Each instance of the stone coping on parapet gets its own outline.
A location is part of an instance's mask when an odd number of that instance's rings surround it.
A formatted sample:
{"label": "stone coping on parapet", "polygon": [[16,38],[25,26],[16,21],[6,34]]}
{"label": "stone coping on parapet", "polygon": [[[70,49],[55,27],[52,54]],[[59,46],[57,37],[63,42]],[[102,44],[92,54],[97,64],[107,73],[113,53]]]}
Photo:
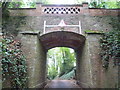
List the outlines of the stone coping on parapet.
{"label": "stone coping on parapet", "polygon": [[37,8],[9,8],[9,10],[35,10]]}
{"label": "stone coping on parapet", "polygon": [[30,35],[37,35],[41,33],[39,32],[27,31],[23,31],[25,32],[19,32],[19,34]]}
{"label": "stone coping on parapet", "polygon": [[[9,8],[9,10],[35,10],[37,8]],[[111,9],[113,8],[109,9],[103,8],[89,8],[87,9],[94,10],[98,10],[96,9],[101,10],[116,10],[120,11],[120,8]],[[78,5],[42,5],[45,6],[54,6],[61,7],[66,6],[64,7],[71,6],[80,6]],[[0,7],[0,9],[1,9],[1,8]]]}

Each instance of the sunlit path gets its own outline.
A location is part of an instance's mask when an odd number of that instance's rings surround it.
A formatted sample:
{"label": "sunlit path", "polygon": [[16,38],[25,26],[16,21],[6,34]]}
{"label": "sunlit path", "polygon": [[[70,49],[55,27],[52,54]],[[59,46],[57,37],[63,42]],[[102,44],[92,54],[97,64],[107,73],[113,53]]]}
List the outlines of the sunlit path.
{"label": "sunlit path", "polygon": [[44,87],[46,88],[82,88],[80,87],[76,84],[74,80],[53,80]]}

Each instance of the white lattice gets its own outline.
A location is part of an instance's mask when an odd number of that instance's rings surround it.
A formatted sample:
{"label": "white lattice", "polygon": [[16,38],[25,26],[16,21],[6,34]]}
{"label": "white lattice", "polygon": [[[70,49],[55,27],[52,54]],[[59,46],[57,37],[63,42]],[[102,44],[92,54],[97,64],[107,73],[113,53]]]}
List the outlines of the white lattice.
{"label": "white lattice", "polygon": [[76,7],[47,7],[44,9],[44,13],[49,14],[76,14],[80,13],[80,8]]}

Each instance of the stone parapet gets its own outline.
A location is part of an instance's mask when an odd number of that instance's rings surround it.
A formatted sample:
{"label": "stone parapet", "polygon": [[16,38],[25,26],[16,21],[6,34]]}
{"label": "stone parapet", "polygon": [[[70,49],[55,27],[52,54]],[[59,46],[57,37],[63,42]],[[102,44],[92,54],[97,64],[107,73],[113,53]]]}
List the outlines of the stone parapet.
{"label": "stone parapet", "polygon": [[106,9],[94,8],[90,8],[88,7],[88,3],[82,3],[82,5],[74,4],[76,5],[44,5],[40,3],[36,3],[36,8],[16,8],[10,9],[11,16],[34,16],[49,15],[66,15],[64,14],[71,15],[81,15],[96,16],[109,16],[107,15],[112,16],[118,16],[120,12],[120,9]]}

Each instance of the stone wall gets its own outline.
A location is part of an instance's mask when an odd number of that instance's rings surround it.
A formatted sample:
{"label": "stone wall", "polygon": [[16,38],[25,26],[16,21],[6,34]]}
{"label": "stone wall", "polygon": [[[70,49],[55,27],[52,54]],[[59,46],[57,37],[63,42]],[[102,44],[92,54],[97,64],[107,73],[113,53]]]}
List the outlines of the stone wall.
{"label": "stone wall", "polygon": [[100,72],[101,63],[100,62],[101,60],[99,54],[100,50],[98,49],[100,49],[99,45],[99,41],[100,35],[95,35],[96,34],[92,35],[87,35],[86,38],[86,42],[81,55],[81,52],[77,54],[79,55],[76,56],[80,57],[80,61],[78,65],[79,65],[79,71],[78,69],[79,76],[78,83],[82,86],[86,88],[96,88],[100,87],[98,88],[102,87],[100,84],[101,77]]}
{"label": "stone wall", "polygon": [[28,73],[28,87],[31,88],[38,88],[42,87],[46,80],[45,80],[46,78],[45,77],[46,73],[45,75],[46,71],[45,73],[46,69],[46,52],[45,52],[43,47],[42,46],[42,45],[38,39],[38,35],[24,34],[20,34],[19,36],[20,42],[21,40],[23,47],[22,45],[22,49],[27,59]]}
{"label": "stone wall", "polygon": [[[46,24],[49,25],[58,25],[62,19],[64,20],[67,25],[78,25],[80,20],[81,22],[82,35],[83,33],[84,35],[84,31],[87,30],[102,30],[106,32],[107,31],[114,30],[114,28],[118,28],[116,27],[118,26],[113,23],[119,24],[118,17],[114,16],[85,16],[81,15],[83,16],[75,15],[47,15],[43,16],[31,16],[21,17],[21,19],[21,23],[16,23],[17,22],[18,22],[17,18],[20,18],[19,16],[14,16],[10,17],[13,18],[12,22],[14,23],[9,23],[8,26],[8,32],[12,32],[17,33],[19,30],[19,32],[30,31],[38,33],[39,31],[42,35],[44,27],[44,21],[46,21]],[[54,27],[52,28],[46,28],[46,32],[48,29],[48,31],[53,30],[59,31],[59,28],[54,28]],[[78,28],[74,27],[76,28],[68,28],[66,29],[65,27],[65,30],[70,31],[73,29],[73,32],[78,30]],[[19,26],[18,28],[17,25],[18,24],[19,24]],[[17,28],[16,27],[16,31],[15,28],[16,26]]]}

